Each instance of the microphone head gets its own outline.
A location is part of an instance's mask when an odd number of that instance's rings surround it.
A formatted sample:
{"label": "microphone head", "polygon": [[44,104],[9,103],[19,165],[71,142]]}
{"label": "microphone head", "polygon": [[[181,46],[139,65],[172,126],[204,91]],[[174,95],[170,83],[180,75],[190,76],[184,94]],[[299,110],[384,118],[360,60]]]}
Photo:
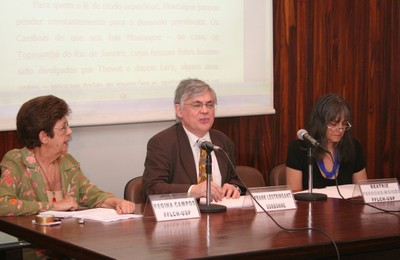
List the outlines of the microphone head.
{"label": "microphone head", "polygon": [[297,136],[300,140],[304,140],[303,137],[304,135],[308,133],[305,129],[300,129],[299,131],[298,129]]}
{"label": "microphone head", "polygon": [[223,149],[215,145],[210,142],[203,139],[199,139],[197,142],[198,146],[200,149],[204,149],[208,151],[223,151]]}
{"label": "microphone head", "polygon": [[203,143],[203,142],[207,142],[203,139],[198,139],[197,143],[199,148],[202,149]]}

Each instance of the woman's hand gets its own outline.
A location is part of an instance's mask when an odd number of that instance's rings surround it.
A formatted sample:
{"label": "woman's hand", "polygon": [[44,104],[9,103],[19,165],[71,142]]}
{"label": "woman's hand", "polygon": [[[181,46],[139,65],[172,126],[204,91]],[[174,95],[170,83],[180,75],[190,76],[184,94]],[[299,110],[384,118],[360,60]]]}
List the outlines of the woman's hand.
{"label": "woman's hand", "polygon": [[59,211],[76,210],[78,209],[78,205],[75,199],[72,198],[68,196],[67,196],[61,200],[57,202],[53,203],[54,207],[55,210]]}
{"label": "woman's hand", "polygon": [[129,214],[134,213],[135,209],[135,205],[133,202],[117,198],[110,198],[105,200],[101,207],[107,208],[111,208],[115,209],[118,214]]}

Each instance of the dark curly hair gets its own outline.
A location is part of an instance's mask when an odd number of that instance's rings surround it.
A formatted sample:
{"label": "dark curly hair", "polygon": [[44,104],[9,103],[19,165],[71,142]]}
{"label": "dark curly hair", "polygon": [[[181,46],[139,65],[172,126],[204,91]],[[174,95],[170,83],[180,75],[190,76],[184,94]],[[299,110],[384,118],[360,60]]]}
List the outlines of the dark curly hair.
{"label": "dark curly hair", "polygon": [[40,96],[32,99],[24,103],[21,107],[17,115],[16,121],[17,131],[17,136],[20,143],[28,148],[40,147],[41,143],[39,137],[39,133],[42,131],[46,132],[50,138],[54,138],[54,131],[53,129],[57,121],[70,114],[71,111],[68,105],[64,100],[52,95],[48,95],[46,96]]}

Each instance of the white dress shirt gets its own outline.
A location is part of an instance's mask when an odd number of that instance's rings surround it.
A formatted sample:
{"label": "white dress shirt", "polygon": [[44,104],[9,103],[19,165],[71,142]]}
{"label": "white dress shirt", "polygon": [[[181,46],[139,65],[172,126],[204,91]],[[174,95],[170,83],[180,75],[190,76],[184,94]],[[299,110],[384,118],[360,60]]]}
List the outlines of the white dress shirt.
{"label": "white dress shirt", "polygon": [[[196,169],[197,177],[199,176],[199,166],[200,152],[201,150],[198,145],[198,140],[201,139],[207,141],[212,142],[208,133],[204,136],[200,138],[196,136],[190,132],[184,127],[183,127],[188,137],[191,146],[194,159],[196,165]],[[214,182],[220,186],[221,186],[221,175],[216,156],[214,151],[211,152],[212,168],[212,174],[213,182]]]}

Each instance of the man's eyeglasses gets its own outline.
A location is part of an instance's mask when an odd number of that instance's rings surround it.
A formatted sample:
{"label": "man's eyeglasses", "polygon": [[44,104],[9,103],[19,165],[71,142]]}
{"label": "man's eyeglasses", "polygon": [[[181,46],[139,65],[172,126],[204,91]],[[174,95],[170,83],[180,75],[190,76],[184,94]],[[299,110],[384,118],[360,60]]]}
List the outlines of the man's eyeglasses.
{"label": "man's eyeglasses", "polygon": [[189,106],[193,109],[197,111],[201,110],[203,107],[204,105],[208,110],[212,110],[215,109],[215,103],[213,102],[208,102],[204,103],[200,102],[193,102],[191,103],[184,103],[184,104]]}
{"label": "man's eyeglasses", "polygon": [[329,123],[327,127],[329,129],[332,131],[337,131],[335,132],[342,130],[346,131],[350,129],[352,127],[351,123],[347,121],[343,124],[333,123]]}
{"label": "man's eyeglasses", "polygon": [[62,134],[65,134],[70,127],[68,122],[64,123],[61,127],[54,127],[54,129],[59,129]]}

